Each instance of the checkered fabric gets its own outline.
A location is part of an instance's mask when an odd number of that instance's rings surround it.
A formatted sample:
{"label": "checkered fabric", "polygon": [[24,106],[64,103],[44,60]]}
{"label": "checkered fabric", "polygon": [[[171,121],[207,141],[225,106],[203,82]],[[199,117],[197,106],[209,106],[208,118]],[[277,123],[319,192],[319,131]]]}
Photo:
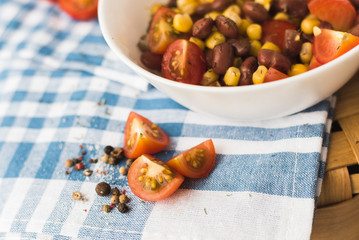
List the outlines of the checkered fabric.
{"label": "checkered fabric", "polygon": [[[113,56],[102,38],[97,21],[76,22],[60,11],[57,6],[45,1],[23,0],[1,0],[0,5],[0,222],[0,239],[309,239],[311,231],[316,202],[324,173],[329,134],[335,97],[330,98],[302,112],[282,118],[259,122],[238,122],[212,119],[188,110],[146,83]],[[185,179],[179,190],[167,199],[156,202],[144,201],[133,195],[128,186],[126,176],[119,175],[119,168],[126,165],[124,160],[117,167],[103,163],[91,164],[89,159],[101,157],[105,145],[122,146],[125,123],[130,111],[135,111],[156,123],[171,137],[171,143],[164,151],[154,155],[165,161],[175,155],[208,139],[212,138],[217,152],[215,167],[208,177],[200,179]],[[109,213],[102,212],[102,205],[110,203],[110,197],[99,197],[95,191],[95,185],[101,181],[106,181],[113,187],[125,190],[130,200],[128,213],[121,213],[115,208]],[[92,176],[84,176],[81,170],[66,174],[65,160],[81,155],[81,144],[86,152],[83,159],[86,167],[94,171]],[[74,191],[80,191],[89,201],[76,201],[71,198]]]}

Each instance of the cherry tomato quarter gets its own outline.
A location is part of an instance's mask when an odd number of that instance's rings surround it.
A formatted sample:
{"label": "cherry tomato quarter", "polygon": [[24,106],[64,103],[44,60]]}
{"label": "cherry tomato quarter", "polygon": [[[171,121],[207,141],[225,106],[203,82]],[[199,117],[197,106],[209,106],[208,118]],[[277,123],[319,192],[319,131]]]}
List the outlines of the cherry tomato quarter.
{"label": "cherry tomato quarter", "polygon": [[281,79],[288,78],[289,76],[276,69],[272,67],[270,67],[267,72],[265,76],[264,82],[269,82],[276,81]]}
{"label": "cherry tomato quarter", "polygon": [[214,165],[216,156],[215,149],[213,142],[211,139],[208,140],[200,144],[177,155],[168,161],[167,163],[171,168],[175,169],[183,175],[187,177],[194,178],[200,178],[208,175],[211,171]]}
{"label": "cherry tomato quarter", "polygon": [[201,49],[194,43],[184,39],[179,39],[174,42],[168,47],[163,56],[161,70],[162,76],[168,79],[180,82],[191,84],[199,84],[202,79],[204,74],[206,70],[206,65],[205,56]]}
{"label": "cherry tomato quarter", "polygon": [[184,180],[184,177],[175,170],[171,168],[162,161],[150,155],[145,154],[141,156],[134,161],[129,169],[127,178],[129,186],[132,192],[138,197],[144,200],[149,201],[156,201],[161,200],[171,195],[177,190]]}
{"label": "cherry tomato quarter", "polygon": [[264,22],[262,28],[262,36],[261,41],[263,45],[266,42],[271,42],[275,44],[282,50],[283,50],[284,46],[285,32],[287,29],[291,29],[296,30],[296,25],[285,20],[271,20]]}
{"label": "cherry tomato quarter", "polygon": [[308,3],[308,7],[311,13],[316,16],[320,20],[329,22],[335,30],[346,31],[353,25],[356,17],[356,11],[354,7],[349,0],[313,0]]}
{"label": "cherry tomato quarter", "polygon": [[161,151],[169,144],[170,140],[169,136],[162,130],[159,126],[148,119],[134,112],[131,112],[126,123],[124,137],[124,153],[127,158],[136,158],[144,154],[152,154],[157,153]]}
{"label": "cherry tomato quarter", "polygon": [[73,18],[77,20],[88,20],[96,18],[97,16],[98,0],[58,0],[58,5],[59,3],[60,8],[70,15]]}
{"label": "cherry tomato quarter", "polygon": [[313,53],[318,63],[323,64],[328,62],[342,55],[350,50],[359,44],[359,38],[349,33],[327,29],[322,29],[316,28],[314,32],[313,45]]}

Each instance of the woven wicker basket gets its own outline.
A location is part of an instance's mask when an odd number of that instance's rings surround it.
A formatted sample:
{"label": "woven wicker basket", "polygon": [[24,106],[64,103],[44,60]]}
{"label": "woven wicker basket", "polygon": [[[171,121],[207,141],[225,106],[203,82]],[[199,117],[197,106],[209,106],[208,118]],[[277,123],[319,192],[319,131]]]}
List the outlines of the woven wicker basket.
{"label": "woven wicker basket", "polygon": [[320,196],[318,202],[318,207],[314,221],[313,229],[311,239],[315,240],[320,239],[330,240],[332,239],[359,240],[359,71],[338,93],[337,103],[335,109],[333,125],[329,144],[326,171]]}

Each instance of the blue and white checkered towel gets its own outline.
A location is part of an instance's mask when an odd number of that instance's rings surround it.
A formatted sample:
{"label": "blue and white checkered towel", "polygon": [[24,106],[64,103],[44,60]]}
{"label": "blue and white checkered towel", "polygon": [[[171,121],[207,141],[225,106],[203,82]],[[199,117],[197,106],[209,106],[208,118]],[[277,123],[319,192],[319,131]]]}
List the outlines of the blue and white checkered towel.
{"label": "blue and white checkered towel", "polygon": [[[295,115],[262,122],[244,122],[220,121],[192,112],[169,99],[154,88],[150,87],[113,56],[102,37],[97,21],[77,22],[72,20],[54,5],[45,1],[23,0],[1,0],[0,5],[0,199],[0,239],[206,239],[309,239],[311,231],[316,202],[323,177],[334,101],[333,97]],[[120,176],[118,170],[125,162],[115,166],[102,163],[89,164],[90,158],[100,158],[106,145],[122,146],[124,127],[129,111],[134,111],[150,119],[166,131],[171,138],[171,144],[156,157],[164,160],[209,138],[213,139],[217,153],[215,167],[209,176],[201,179],[186,179],[178,191],[167,199],[156,202],[146,202],[134,196],[128,186],[126,177]],[[95,185],[102,180],[126,192],[130,199],[128,213],[123,214],[115,209],[109,213],[102,212],[102,205],[109,203],[111,197],[99,197],[95,192]],[[87,152],[83,160],[87,168],[94,170],[93,176],[85,177],[81,171],[73,171],[67,176],[64,161],[81,155],[81,144]],[[72,192],[79,190],[89,201],[73,201]]]}

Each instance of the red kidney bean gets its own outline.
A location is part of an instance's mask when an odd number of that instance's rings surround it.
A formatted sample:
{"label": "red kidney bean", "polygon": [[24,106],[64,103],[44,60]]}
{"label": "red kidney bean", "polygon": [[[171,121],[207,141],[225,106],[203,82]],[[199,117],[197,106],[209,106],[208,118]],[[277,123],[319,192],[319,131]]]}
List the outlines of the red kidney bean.
{"label": "red kidney bean", "polygon": [[230,38],[238,38],[239,32],[239,30],[235,22],[229,18],[226,17],[222,15],[220,15],[216,17],[215,22],[217,28],[219,32],[221,32],[225,37]]}
{"label": "red kidney bean", "polygon": [[214,21],[210,18],[202,18],[195,22],[192,29],[192,35],[197,38],[203,39],[207,37],[212,31],[212,26],[214,25]]}
{"label": "red kidney bean", "polygon": [[253,84],[252,76],[255,71],[256,71],[258,67],[258,63],[256,58],[252,56],[247,58],[246,58],[242,64],[241,63],[240,70],[241,74],[240,78],[239,83],[240,86],[249,85]]}
{"label": "red kidney bean", "polygon": [[239,38],[241,39],[231,39],[227,41],[232,45],[232,46],[234,50],[234,55],[240,57],[242,57],[248,55],[250,50],[250,43],[247,39],[243,38]]}
{"label": "red kidney bean", "polygon": [[321,21],[319,25],[317,26],[320,28],[330,29],[333,30],[333,26],[328,22],[324,21]]}
{"label": "red kidney bean", "polygon": [[213,50],[211,49],[207,49],[205,52],[205,56],[206,60],[207,68],[212,68],[213,56]]}
{"label": "red kidney bean", "polygon": [[213,11],[217,11],[221,12],[227,8],[227,7],[233,3],[233,0],[214,0],[211,5]]}
{"label": "red kidney bean", "polygon": [[140,59],[143,64],[148,68],[154,70],[160,70],[161,68],[162,59],[162,55],[154,54],[148,51],[144,52],[142,52],[141,55]]}
{"label": "red kidney bean", "polygon": [[359,0],[350,0],[350,1],[355,8],[359,8]]}
{"label": "red kidney bean", "polygon": [[301,32],[301,39],[303,39],[305,41],[311,42],[312,44],[313,40],[313,35],[311,34],[307,34],[303,32]]}
{"label": "red kidney bean", "polygon": [[285,12],[295,17],[303,18],[304,17],[308,14],[309,11],[307,7],[307,1],[305,0],[273,0],[272,3],[272,9],[276,12]]}
{"label": "red kidney bean", "polygon": [[177,1],[175,0],[168,0],[167,4],[165,5],[170,8],[174,8],[177,7]]}
{"label": "red kidney bean", "polygon": [[210,3],[206,3],[208,4],[201,4],[196,7],[194,13],[198,15],[202,16],[212,11],[212,4]]}
{"label": "red kidney bean", "polygon": [[262,49],[258,51],[257,59],[258,57],[258,62],[262,65],[266,66],[268,68],[272,67],[284,73],[287,73],[290,68],[291,64],[290,60],[287,57],[280,53],[276,51],[267,49]]}
{"label": "red kidney bean", "polygon": [[225,74],[227,70],[231,65],[232,67],[234,57],[233,48],[231,44],[227,42],[216,45],[213,50],[213,52],[212,67],[215,73],[220,74]]}
{"label": "red kidney bean", "polygon": [[349,33],[351,33],[351,34],[359,37],[359,24],[356,25],[350,29]]}
{"label": "red kidney bean", "polygon": [[291,29],[287,29],[285,32],[284,40],[283,49],[284,54],[291,56],[291,57],[298,56],[301,50],[302,42],[300,38],[300,33],[296,30]]}
{"label": "red kidney bean", "polygon": [[264,7],[264,6],[258,3],[247,1],[248,2],[244,2],[242,6],[242,10],[244,14],[247,18],[253,22],[257,23],[261,23],[271,18],[268,12]]}

